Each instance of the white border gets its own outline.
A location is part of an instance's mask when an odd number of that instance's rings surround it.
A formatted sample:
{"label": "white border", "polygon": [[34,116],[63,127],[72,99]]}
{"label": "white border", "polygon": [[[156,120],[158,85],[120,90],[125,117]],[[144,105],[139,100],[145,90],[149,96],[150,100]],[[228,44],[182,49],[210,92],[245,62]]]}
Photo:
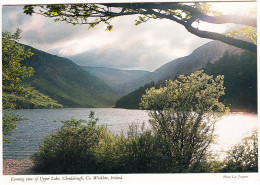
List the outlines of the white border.
{"label": "white border", "polygon": [[[94,180],[94,176],[102,176],[110,178],[116,174],[108,175],[110,174],[86,175],[87,174],[81,175],[3,175],[2,146],[0,146],[1,156],[0,162],[1,168],[0,176],[1,178],[1,185],[35,184],[47,184],[45,185],[54,184],[88,184],[143,184],[180,184],[205,185],[211,184],[215,185],[220,184],[226,185],[230,184],[241,185],[247,184],[248,185],[258,185],[260,181],[260,177],[259,173],[201,173],[179,174],[122,174],[123,179],[115,180]],[[0,12],[1,18],[0,22],[1,24],[1,31],[2,29],[2,5],[14,5],[37,4],[51,4],[74,3],[118,3],[141,2],[194,2],[194,0],[73,0],[16,0],[0,0],[0,4],[1,8]],[[53,178],[57,177],[61,179],[64,177],[73,177],[71,176],[80,178],[81,177],[85,178],[90,178],[93,180],[76,181],[61,180],[57,181],[53,180],[41,181],[40,178]],[[253,0],[212,0],[208,0],[208,2],[256,2]],[[260,76],[258,73],[258,94],[260,91]],[[17,181],[13,180],[19,178],[23,178],[25,182]],[[32,181],[26,181],[27,177],[33,179]],[[260,4],[257,1],[258,9]],[[259,64],[258,66],[258,72],[260,69]],[[204,0],[198,0],[195,2],[202,1]],[[245,178],[241,178],[242,176],[246,176]],[[258,44],[260,40],[258,37]],[[258,97],[258,104],[260,101]],[[258,115],[260,112],[258,108]],[[2,135],[2,128],[1,130],[1,137]],[[121,176],[119,173],[117,176]],[[2,62],[1,65],[2,68]]]}
{"label": "white border", "polygon": [[73,0],[75,1],[71,0],[1,0],[0,3],[3,5],[17,5],[22,4],[20,5],[29,4],[66,4],[66,3],[70,4],[75,3],[73,4],[88,3],[122,3],[141,2],[206,2],[204,1],[213,2],[254,2],[257,0]]}

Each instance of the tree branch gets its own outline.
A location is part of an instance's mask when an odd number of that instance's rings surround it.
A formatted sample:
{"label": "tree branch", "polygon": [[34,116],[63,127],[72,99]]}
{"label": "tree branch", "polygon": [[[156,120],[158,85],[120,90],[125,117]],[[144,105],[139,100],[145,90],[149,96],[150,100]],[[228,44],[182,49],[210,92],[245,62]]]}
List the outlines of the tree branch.
{"label": "tree branch", "polygon": [[126,3],[121,3],[117,4],[103,4],[104,6],[113,7],[121,7],[128,8],[133,9],[131,8],[140,9],[150,9],[171,10],[181,10],[186,11],[192,14],[192,15],[196,15],[199,19],[205,22],[216,24],[219,24],[232,23],[250,26],[255,27],[257,26],[256,22],[257,23],[256,19],[248,17],[235,15],[226,15],[214,16],[210,16],[204,13],[197,8],[191,6],[178,3],[130,3],[132,4]]}
{"label": "tree branch", "polygon": [[252,43],[245,41],[237,39],[223,35],[218,33],[206,31],[202,31],[198,29],[193,27],[190,25],[186,25],[185,28],[191,33],[200,37],[205,38],[221,41],[222,42],[239,48],[252,51],[253,52],[257,52],[257,46]]}
{"label": "tree branch", "polygon": [[241,40],[226,36],[225,35],[213,32],[206,31],[202,31],[196,28],[192,27],[190,23],[187,23],[176,18],[170,15],[163,14],[156,12],[152,10],[149,10],[149,11],[157,16],[163,17],[164,18],[169,19],[181,24],[191,33],[202,38],[206,38],[220,41],[227,44],[243,49],[252,51],[253,52],[257,52],[257,46],[252,43],[245,41]]}
{"label": "tree branch", "polygon": [[255,27],[257,26],[257,20],[249,17],[233,15],[227,15],[213,16],[209,16],[205,14],[201,14],[199,17],[202,21],[210,23],[217,24],[231,23],[245,25]]}
{"label": "tree branch", "polygon": [[[107,25],[106,21],[115,17],[127,15],[135,15],[139,14],[148,17],[156,19],[157,18],[163,18],[171,20],[178,23],[182,25],[191,33],[203,38],[218,40],[224,43],[243,49],[249,50],[255,52],[257,51],[257,46],[249,42],[234,38],[225,36],[226,35],[213,32],[203,31],[197,29],[191,26],[193,22],[199,20],[210,23],[215,24],[222,24],[229,23],[240,24],[242,25],[256,27],[256,20],[252,18],[248,17],[229,15],[212,16],[204,13],[198,8],[194,6],[180,3],[112,3],[108,4],[84,4],[79,7],[69,6],[62,9],[58,7],[59,5],[54,6],[54,8],[50,7],[40,6],[44,11],[39,10],[39,13],[45,16],[50,17],[57,17],[57,20],[69,22],[73,24],[86,24],[95,25],[101,22],[105,22]],[[30,15],[37,12],[34,9],[35,5],[29,5],[25,7],[24,12]],[[94,19],[87,19],[89,18],[101,18],[97,21]],[[144,20],[140,20],[140,23],[145,22]]]}

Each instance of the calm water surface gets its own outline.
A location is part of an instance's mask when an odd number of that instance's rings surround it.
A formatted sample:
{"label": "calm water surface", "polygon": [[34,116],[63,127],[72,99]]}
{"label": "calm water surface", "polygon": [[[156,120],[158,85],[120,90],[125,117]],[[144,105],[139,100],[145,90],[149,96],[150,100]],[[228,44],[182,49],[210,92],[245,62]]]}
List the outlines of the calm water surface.
{"label": "calm water surface", "polygon": [[[144,122],[147,127],[149,126],[148,122],[149,118],[148,113],[142,110],[132,110],[108,108],[71,108],[67,109],[29,109],[17,110],[17,114],[23,115],[30,120],[20,122],[14,132],[9,138],[13,142],[9,143],[4,143],[3,148],[3,154],[4,158],[28,158],[39,149],[39,146],[45,135],[54,131],[62,126],[61,120],[66,120],[72,118],[88,120],[88,116],[91,110],[95,111],[95,115],[99,118],[97,125],[101,125],[106,124],[110,130],[117,133],[123,130],[127,130],[130,124],[141,124]],[[216,128],[215,133],[219,136],[217,140],[218,145],[212,145],[213,150],[218,153],[222,152],[230,148],[230,146],[234,144],[254,128],[257,128],[257,114],[235,113],[231,113],[222,118],[219,122],[216,123]]]}

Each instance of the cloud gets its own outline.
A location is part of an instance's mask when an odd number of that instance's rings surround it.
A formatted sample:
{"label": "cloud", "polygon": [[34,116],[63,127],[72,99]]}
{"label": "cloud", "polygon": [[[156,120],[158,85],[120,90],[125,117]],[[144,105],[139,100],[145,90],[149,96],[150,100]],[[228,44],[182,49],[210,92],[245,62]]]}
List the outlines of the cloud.
{"label": "cloud", "polygon": [[102,66],[126,69],[139,69],[153,71],[168,62],[174,59],[188,55],[195,49],[208,41],[207,39],[202,39],[190,34],[181,26],[171,21],[161,20],[160,21],[154,20],[138,26],[134,26],[134,20],[132,16],[127,18],[119,19],[114,25],[116,29],[108,34],[111,34],[109,38],[117,38],[109,42],[100,46],[102,47],[95,48],[84,52],[75,56],[67,56],[80,65],[84,65],[100,67]]}
{"label": "cloud", "polygon": [[13,33],[17,27],[23,29],[22,39],[22,43],[27,44],[38,49],[54,54],[70,58],[76,63],[80,65],[101,66],[125,69],[139,69],[152,71],[164,64],[172,60],[189,54],[196,48],[210,40],[199,38],[186,31],[184,27],[172,21],[166,20],[151,20],[138,26],[134,26],[136,16],[127,16],[118,18],[113,21],[114,29],[110,32],[105,31],[105,25],[101,24],[92,29],[88,29],[88,25],[77,25],[75,26],[61,22],[55,22],[51,19],[38,15],[29,16],[22,13],[22,6],[3,6],[3,28]]}
{"label": "cloud", "polygon": [[2,20],[2,24],[3,30],[6,30],[11,32],[15,32],[16,29],[18,25],[22,25],[26,20],[25,20],[23,15],[21,11],[22,10],[20,6],[3,6],[2,11],[2,16],[3,14]]}

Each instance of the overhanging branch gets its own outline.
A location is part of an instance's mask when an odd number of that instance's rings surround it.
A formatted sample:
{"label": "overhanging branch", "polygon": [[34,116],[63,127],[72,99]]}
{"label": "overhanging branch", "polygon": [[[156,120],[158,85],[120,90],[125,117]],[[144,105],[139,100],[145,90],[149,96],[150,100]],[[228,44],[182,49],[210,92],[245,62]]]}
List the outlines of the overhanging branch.
{"label": "overhanging branch", "polygon": [[257,20],[249,17],[233,15],[227,15],[213,16],[209,16],[205,14],[201,14],[199,18],[203,21],[206,22],[216,24],[220,24],[231,23],[244,25],[249,26],[256,27],[257,25]]}
{"label": "overhanging branch", "polygon": [[198,29],[193,27],[190,25],[186,25],[185,28],[191,33],[200,37],[205,38],[221,41],[222,42],[239,48],[247,50],[254,52],[257,52],[257,46],[252,43],[245,41],[241,40],[226,36],[225,35],[213,32],[206,31],[202,31]]}
{"label": "overhanging branch", "polygon": [[237,39],[223,35],[224,34],[215,33],[217,32],[202,31],[191,26],[191,24],[177,19],[174,17],[173,16],[159,13],[153,10],[149,10],[149,11],[157,16],[163,17],[164,18],[169,19],[176,22],[181,24],[191,33],[202,38],[206,38],[220,41],[227,44],[243,49],[248,50],[253,52],[257,52],[257,46],[252,43],[238,39]]}
{"label": "overhanging branch", "polygon": [[[97,23],[104,22],[110,26],[109,20],[113,18],[128,15],[136,15],[138,14],[143,15],[147,18],[164,18],[178,23],[182,25],[191,33],[200,37],[209,39],[218,40],[222,42],[242,49],[249,50],[255,52],[257,51],[257,46],[252,43],[238,39],[230,37],[214,32],[202,31],[191,26],[193,22],[199,20],[210,23],[215,24],[222,24],[229,23],[240,24],[242,25],[256,27],[256,20],[252,18],[239,16],[227,15],[214,16],[208,15],[204,13],[198,8],[194,6],[180,3],[113,3],[109,4],[82,4],[80,8],[76,6],[68,6],[67,10],[62,7],[63,9],[57,7],[53,9],[49,7],[45,8],[44,6],[40,6],[45,10],[38,13],[50,17],[58,17],[57,19],[61,21],[65,21],[74,24],[87,24],[95,26]],[[25,13],[31,15],[32,13],[36,13],[33,6],[25,6]],[[141,22],[145,22],[144,20],[140,20]],[[92,18],[98,18],[96,19],[90,19]]]}
{"label": "overhanging branch", "polygon": [[197,17],[201,20],[205,22],[216,24],[220,24],[231,23],[238,24],[255,27],[257,26],[257,22],[256,19],[248,17],[235,15],[227,15],[211,16],[204,13],[197,8],[191,6],[178,3],[130,3],[132,4],[126,3],[122,3],[118,4],[103,4],[104,6],[113,7],[121,7],[133,9],[150,9],[171,10],[181,10],[186,11]]}

